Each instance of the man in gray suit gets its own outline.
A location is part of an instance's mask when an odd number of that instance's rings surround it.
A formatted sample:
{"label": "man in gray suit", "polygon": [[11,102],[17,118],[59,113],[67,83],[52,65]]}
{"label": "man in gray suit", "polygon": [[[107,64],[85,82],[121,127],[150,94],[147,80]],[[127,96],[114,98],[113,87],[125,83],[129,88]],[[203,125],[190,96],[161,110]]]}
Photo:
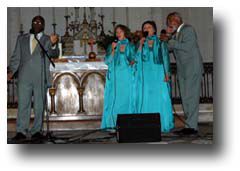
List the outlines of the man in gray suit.
{"label": "man in gray suit", "polygon": [[197,41],[197,36],[194,28],[190,25],[183,23],[182,19],[179,13],[173,12],[168,15],[167,20],[167,33],[169,36],[168,44],[169,50],[172,50],[176,59],[177,69],[177,74],[179,85],[183,108],[185,115],[186,123],[185,128],[176,132],[179,134],[189,135],[198,133],[198,122],[199,104],[201,81],[203,71],[203,67],[202,58],[199,47]]}
{"label": "man in gray suit", "polygon": [[[18,75],[18,107],[17,122],[16,129],[17,133],[13,140],[18,141],[26,139],[26,135],[29,129],[31,110],[32,96],[33,94],[34,108],[34,121],[33,126],[30,131],[33,139],[40,138],[42,137],[42,123],[44,114],[45,102],[45,97],[46,89],[50,84],[50,74],[49,70],[50,62],[44,54],[36,39],[37,38],[44,47],[50,57],[59,57],[59,50],[57,46],[58,39],[57,35],[52,34],[51,36],[48,36],[43,33],[45,25],[44,17],[40,16],[35,16],[32,20],[32,27],[29,33],[18,36],[16,44],[15,49],[11,58],[9,67],[10,71],[8,74],[8,80],[12,79],[13,76],[17,71]],[[44,59],[45,57],[46,74],[44,74]],[[45,75],[47,75],[47,85],[45,85]]]}

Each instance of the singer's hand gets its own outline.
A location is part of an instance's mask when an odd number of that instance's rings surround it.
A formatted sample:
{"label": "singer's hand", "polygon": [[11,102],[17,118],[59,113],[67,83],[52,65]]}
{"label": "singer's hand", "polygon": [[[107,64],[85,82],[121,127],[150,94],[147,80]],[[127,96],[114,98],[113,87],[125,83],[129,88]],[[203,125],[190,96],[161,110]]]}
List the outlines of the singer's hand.
{"label": "singer's hand", "polygon": [[166,35],[160,35],[160,40],[163,41],[168,41],[169,39],[170,38]]}
{"label": "singer's hand", "polygon": [[144,43],[146,39],[147,38],[143,37],[140,39],[140,45],[142,46]]}
{"label": "singer's hand", "polygon": [[7,81],[8,81],[12,80],[13,76],[13,74],[14,73],[11,72],[7,73]]}
{"label": "singer's hand", "polygon": [[142,37],[140,40],[139,50],[141,50],[144,43],[146,39],[145,37]]}
{"label": "singer's hand", "polygon": [[169,82],[170,81],[170,77],[167,75],[166,75],[164,80],[165,82]]}
{"label": "singer's hand", "polygon": [[115,51],[115,47],[116,49],[117,44],[118,43],[114,42],[112,44],[112,54],[111,52],[112,57],[114,57]]}
{"label": "singer's hand", "polygon": [[114,52],[116,45],[117,47],[117,43],[115,42],[114,42],[112,44],[112,49]]}
{"label": "singer's hand", "polygon": [[131,67],[132,66],[136,63],[135,62],[133,59],[130,63]]}
{"label": "singer's hand", "polygon": [[52,45],[55,45],[58,41],[58,36],[55,34],[51,34],[50,38]]}

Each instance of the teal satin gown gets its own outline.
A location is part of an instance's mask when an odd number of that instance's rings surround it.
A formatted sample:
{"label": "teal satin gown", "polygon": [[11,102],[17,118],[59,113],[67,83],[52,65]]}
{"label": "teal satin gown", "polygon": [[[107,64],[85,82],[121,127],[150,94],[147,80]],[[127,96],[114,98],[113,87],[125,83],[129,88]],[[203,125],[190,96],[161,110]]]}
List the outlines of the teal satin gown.
{"label": "teal satin gown", "polygon": [[[167,47],[165,43],[160,41],[157,36],[153,35],[155,36],[147,37],[142,50],[138,50],[136,57],[137,57],[137,70],[136,79],[138,83],[137,86],[138,93],[137,96],[137,112],[142,113],[160,113],[161,125],[161,132],[169,132],[174,126],[172,109],[171,98],[170,94],[171,90],[170,83],[164,81],[166,73],[170,76],[170,67],[169,56]],[[149,40],[153,40],[153,44],[152,47],[149,47],[148,42]]]}
{"label": "teal satin gown", "polygon": [[[114,56],[110,55],[112,50],[110,45],[105,58],[105,62],[108,66],[108,70],[106,76],[106,80],[104,94],[104,108],[101,125],[101,129],[114,129],[116,126],[117,114],[128,114],[136,112],[136,90],[136,83],[134,75],[135,73],[135,64],[133,67],[129,63],[135,59],[135,46],[130,43],[128,39],[123,40],[118,42],[114,55]],[[123,52],[120,51],[120,46],[122,45],[126,46]]]}

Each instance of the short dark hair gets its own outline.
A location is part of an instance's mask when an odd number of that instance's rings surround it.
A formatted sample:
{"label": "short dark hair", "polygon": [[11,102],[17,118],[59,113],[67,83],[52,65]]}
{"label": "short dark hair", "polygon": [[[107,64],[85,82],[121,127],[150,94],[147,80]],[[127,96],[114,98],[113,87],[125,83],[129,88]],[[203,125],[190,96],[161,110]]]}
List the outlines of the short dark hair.
{"label": "short dark hair", "polygon": [[183,23],[183,20],[180,13],[176,12],[171,12],[173,13],[169,13],[167,17],[166,24],[168,24],[169,19],[172,17],[178,17],[181,23]]}
{"label": "short dark hair", "polygon": [[124,33],[125,37],[131,40],[131,31],[130,30],[127,26],[120,24],[116,26],[114,30],[114,35],[116,38],[116,31],[119,27]]}
{"label": "short dark hair", "polygon": [[43,17],[39,15],[34,17],[33,16],[32,23],[37,19],[39,19],[42,23],[44,27],[45,25],[45,21]]}
{"label": "short dark hair", "polygon": [[153,27],[155,31],[154,33],[156,36],[157,32],[157,27],[155,22],[150,20],[145,21],[142,25],[142,33],[144,32],[143,28],[144,30],[144,25],[147,24],[153,25],[151,26]]}

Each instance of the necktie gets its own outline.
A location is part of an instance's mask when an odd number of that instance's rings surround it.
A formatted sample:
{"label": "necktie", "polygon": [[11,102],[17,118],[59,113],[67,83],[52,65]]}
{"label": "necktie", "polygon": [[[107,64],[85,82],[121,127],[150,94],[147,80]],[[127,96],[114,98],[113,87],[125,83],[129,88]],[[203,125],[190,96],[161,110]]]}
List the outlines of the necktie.
{"label": "necktie", "polygon": [[34,37],[32,40],[32,53],[33,53],[35,49],[37,44],[37,41]]}

